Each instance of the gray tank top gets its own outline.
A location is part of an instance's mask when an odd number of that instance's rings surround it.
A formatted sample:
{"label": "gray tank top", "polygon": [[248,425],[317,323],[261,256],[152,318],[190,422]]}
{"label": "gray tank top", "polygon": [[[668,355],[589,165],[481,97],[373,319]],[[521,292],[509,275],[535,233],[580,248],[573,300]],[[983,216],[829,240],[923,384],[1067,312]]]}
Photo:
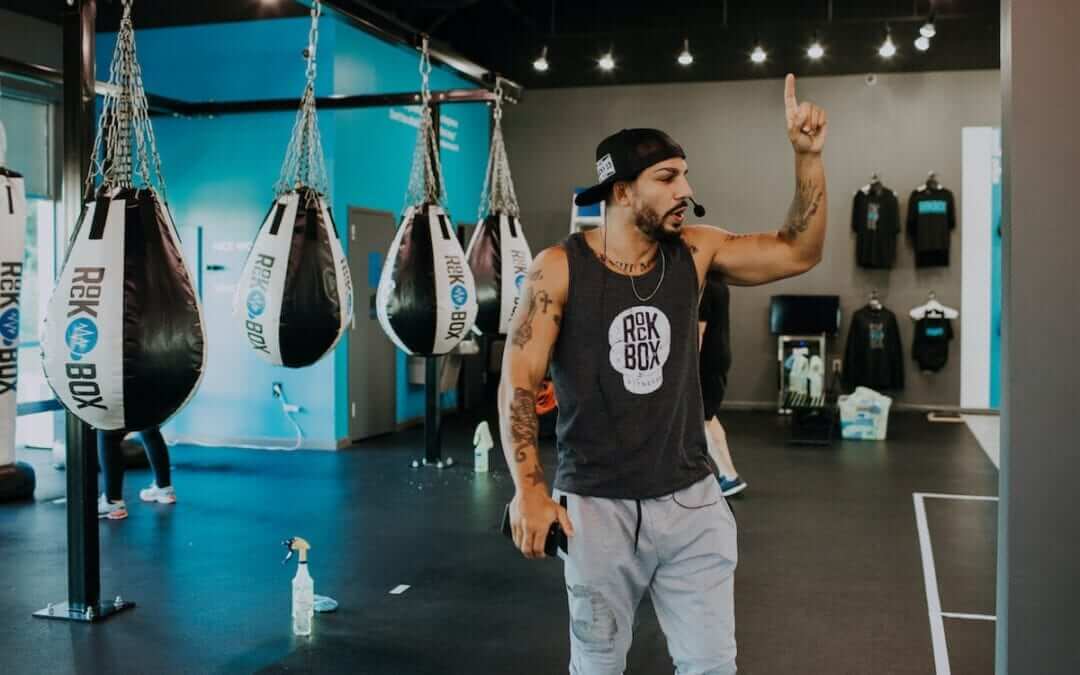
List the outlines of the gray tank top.
{"label": "gray tank top", "polygon": [[691,485],[712,473],[703,430],[703,409],[698,370],[698,280],[691,253],[681,240],[662,244],[666,263],[657,262],[649,272],[634,279],[639,296],[648,297],[656,287],[665,266],[664,280],[655,295],[644,303],[635,296],[629,277],[608,270],[591,250],[580,232],[564,240],[569,266],[569,290],[550,367],[559,407],[557,427],[558,465],[554,487],[572,493],[605,498],[640,499],[667,495]]}

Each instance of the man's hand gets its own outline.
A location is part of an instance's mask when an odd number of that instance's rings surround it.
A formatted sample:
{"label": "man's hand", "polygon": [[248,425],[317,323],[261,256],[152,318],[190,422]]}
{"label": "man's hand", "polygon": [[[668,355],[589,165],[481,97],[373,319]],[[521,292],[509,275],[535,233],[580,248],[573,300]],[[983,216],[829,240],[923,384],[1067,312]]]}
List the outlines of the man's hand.
{"label": "man's hand", "polygon": [[513,541],[526,558],[533,559],[546,557],[544,551],[546,538],[552,524],[558,520],[564,532],[569,536],[573,536],[573,527],[566,510],[549,496],[546,486],[542,484],[533,488],[527,488],[517,492],[510,504],[510,518]]}
{"label": "man's hand", "polygon": [[821,154],[824,145],[827,131],[827,119],[825,111],[817,106],[808,102],[798,103],[795,94],[795,77],[791,74],[787,74],[785,81],[785,90],[784,94],[786,119],[788,135],[796,154]]}

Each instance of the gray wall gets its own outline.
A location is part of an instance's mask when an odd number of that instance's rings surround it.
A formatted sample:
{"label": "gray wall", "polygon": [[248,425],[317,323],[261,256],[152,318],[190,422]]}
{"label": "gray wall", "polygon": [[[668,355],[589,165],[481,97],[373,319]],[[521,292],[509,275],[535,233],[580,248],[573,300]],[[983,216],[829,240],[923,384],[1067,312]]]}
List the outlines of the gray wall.
{"label": "gray wall", "polygon": [[[960,227],[954,234],[950,268],[915,270],[911,250],[901,238],[896,267],[890,271],[869,271],[856,268],[850,222],[851,198],[875,170],[901,199],[901,218],[906,214],[907,197],[932,168],[961,201],[961,128],[1000,125],[1000,87],[998,70],[883,75],[870,87],[862,76],[798,79],[797,95],[827,109],[830,127],[825,156],[830,194],[829,225],[824,262],[806,275],[767,286],[733,289],[731,314],[735,362],[730,375],[728,403],[774,403],[776,398],[776,341],[767,331],[768,296],[783,293],[840,294],[844,317],[839,338],[829,342],[831,355],[842,356],[850,314],[864,304],[872,288],[898,316],[905,352],[909,355],[913,325],[906,311],[923,302],[931,289],[943,303],[961,310]],[[776,229],[784,216],[794,191],[793,155],[784,130],[782,80],[542,90],[528,91],[522,103],[507,110],[504,123],[511,166],[527,232],[534,252],[555,242],[568,232],[570,190],[595,182],[594,151],[600,138],[622,127],[654,126],[667,130],[686,148],[695,195],[709,210],[705,222],[741,232]],[[896,402],[947,407],[960,405],[960,326],[958,321],[947,367],[935,375],[920,374],[906,357],[907,386]]]}
{"label": "gray wall", "polygon": [[1080,201],[1076,186],[1080,152],[1076,112],[1080,105],[1080,83],[1073,54],[1076,28],[1080,25],[1080,4],[1072,0],[1004,0],[1002,25],[1003,125],[1003,180],[1004,352],[997,589],[997,673],[1071,674],[1080,672],[1080,643],[1077,639],[1077,607],[1080,601],[1080,514],[1076,500],[1077,477],[1080,473],[1080,417],[1076,414],[1075,393],[1080,367],[1068,350],[1077,341],[1080,279],[1076,272],[1080,233],[1075,223]]}

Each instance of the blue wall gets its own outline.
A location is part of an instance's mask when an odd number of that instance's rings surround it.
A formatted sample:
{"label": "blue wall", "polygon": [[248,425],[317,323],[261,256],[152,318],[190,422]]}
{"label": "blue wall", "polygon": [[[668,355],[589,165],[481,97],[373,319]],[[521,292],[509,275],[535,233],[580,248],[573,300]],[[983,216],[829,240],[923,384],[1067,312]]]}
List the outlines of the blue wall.
{"label": "blue wall", "polygon": [[[344,340],[331,356],[304,370],[272,367],[251,354],[232,314],[232,292],[252,239],[273,197],[273,190],[296,112],[281,112],[188,119],[155,117],[153,122],[160,149],[170,205],[187,252],[193,252],[196,228],[203,228],[203,265],[224,265],[224,271],[203,273],[203,299],[209,346],[206,376],[194,400],[169,424],[169,435],[221,444],[244,442],[288,444],[295,432],[270,394],[271,382],[282,382],[289,401],[304,406],[297,419],[305,433],[305,447],[334,447],[348,430],[347,373],[348,346]],[[304,87],[304,63],[299,55],[307,35],[310,19],[302,18],[137,31],[137,51],[148,92],[191,101],[299,97]],[[320,112],[320,127],[330,177],[332,209],[344,239],[348,205],[401,213],[417,130],[397,119],[416,114],[404,109],[374,108]],[[318,95],[410,92],[419,89],[416,51],[384,43],[331,17],[320,21]],[[488,114],[483,104],[464,104],[444,107],[444,129],[457,134],[443,150],[450,213],[464,222],[474,222],[488,149]],[[405,356],[399,353],[397,414],[400,421],[423,415],[423,389],[406,383]],[[450,72],[437,69],[432,73],[432,89],[474,87]],[[106,78],[115,36],[101,35],[98,42],[99,78]],[[443,404],[453,405],[453,395],[446,396]]]}

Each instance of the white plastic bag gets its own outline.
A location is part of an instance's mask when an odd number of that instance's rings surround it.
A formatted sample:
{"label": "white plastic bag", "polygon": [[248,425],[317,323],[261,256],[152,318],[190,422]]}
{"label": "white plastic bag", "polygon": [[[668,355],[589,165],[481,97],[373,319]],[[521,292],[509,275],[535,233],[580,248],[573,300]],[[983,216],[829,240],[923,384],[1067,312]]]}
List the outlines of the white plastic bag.
{"label": "white plastic bag", "polygon": [[841,437],[849,440],[885,440],[887,433],[888,417],[892,399],[874,390],[864,387],[857,387],[851,395],[839,396],[838,403],[841,419]]}

